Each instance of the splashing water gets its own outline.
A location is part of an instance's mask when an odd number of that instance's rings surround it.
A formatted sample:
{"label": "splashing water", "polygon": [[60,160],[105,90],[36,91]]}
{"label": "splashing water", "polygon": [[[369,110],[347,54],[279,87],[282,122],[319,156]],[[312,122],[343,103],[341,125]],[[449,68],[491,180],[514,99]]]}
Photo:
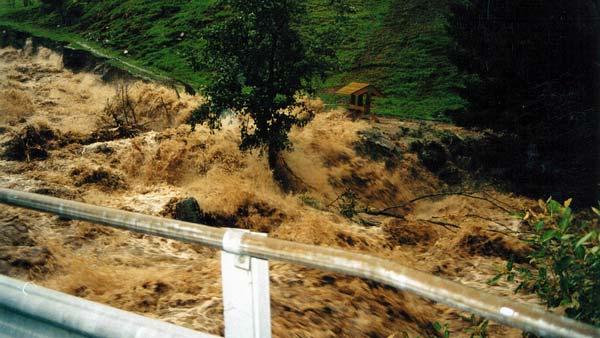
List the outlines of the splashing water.
{"label": "splashing water", "polygon": [[[182,94],[179,98],[172,89],[142,82],[131,84],[131,93],[152,130],[134,138],[82,145],[75,142],[51,149],[48,160],[28,163],[0,161],[0,184],[4,187],[46,192],[60,197],[161,216],[171,201],[186,197],[196,197],[207,220],[224,221],[227,225],[269,233],[271,237],[323,246],[337,247],[382,257],[515,299],[533,301],[533,297],[514,295],[508,285],[489,286],[484,282],[495,274],[505,255],[521,254],[522,246],[504,235],[487,232],[494,225],[473,215],[495,220],[515,229],[519,223],[484,201],[458,196],[424,199],[398,210],[397,217],[360,214],[351,220],[342,216],[333,201],[348,188],[356,192],[359,204],[373,208],[400,205],[416,197],[441,190],[445,185],[421,165],[403,138],[388,135],[403,153],[392,166],[357,153],[358,132],[374,128],[397,128],[401,122],[390,122],[392,127],[370,122],[349,120],[342,110],[320,112],[305,128],[295,128],[289,136],[295,147],[284,155],[289,167],[310,189],[302,195],[285,194],[273,179],[266,160],[258,151],[240,152],[239,124],[231,116],[224,121],[222,130],[213,132],[201,126],[194,131],[182,122],[203,99]],[[223,335],[219,253],[211,249],[0,206],[5,213],[18,215],[27,225],[36,245],[48,248],[54,257],[45,270],[30,271],[21,277],[51,288],[202,331]],[[461,336],[469,325],[457,311],[369,281],[271,261],[273,332],[277,337],[374,337],[435,335],[432,322],[449,322],[455,336]],[[21,119],[44,118],[52,129],[86,134],[96,130],[98,114],[115,92],[116,83],[103,83],[96,74],[74,73],[62,68],[59,55],[43,48],[34,54],[8,48],[0,50],[0,109],[3,113],[0,125],[19,129]],[[105,181],[82,181],[82,173],[105,172],[124,184],[108,186]],[[520,331],[493,324],[489,328],[490,335],[520,336]],[[518,207],[529,201],[492,191],[493,197]],[[443,221],[460,225],[460,229],[447,229],[429,221]]]}

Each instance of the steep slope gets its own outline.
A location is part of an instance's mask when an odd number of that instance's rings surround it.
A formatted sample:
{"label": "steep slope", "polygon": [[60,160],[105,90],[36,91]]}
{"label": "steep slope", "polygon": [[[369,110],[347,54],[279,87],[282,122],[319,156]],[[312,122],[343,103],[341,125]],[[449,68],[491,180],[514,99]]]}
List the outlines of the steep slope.
{"label": "steep slope", "polygon": [[[343,38],[338,46],[341,68],[323,84],[322,94],[328,103],[336,103],[339,99],[330,94],[332,89],[350,81],[361,81],[374,83],[386,94],[386,98],[379,100],[376,109],[378,113],[417,118],[443,118],[442,111],[460,108],[463,102],[449,89],[461,81],[455,69],[449,62],[446,55],[447,38],[444,17],[447,10],[447,0],[385,0],[374,2],[347,0],[351,8],[341,18],[327,0],[309,0],[309,14],[304,29],[319,34],[332,30],[339,32]],[[54,32],[76,33],[80,37],[135,60],[150,69],[189,83],[199,88],[206,82],[206,75],[199,66],[198,51],[201,47],[197,36],[204,27],[222,18],[226,14],[215,6],[215,0],[190,1],[186,0],[164,1],[138,0],[104,0],[93,2],[78,2],[70,7],[65,26],[59,24],[60,20],[56,15],[42,14],[37,7],[13,10],[3,5],[0,9],[0,22],[50,28]]]}

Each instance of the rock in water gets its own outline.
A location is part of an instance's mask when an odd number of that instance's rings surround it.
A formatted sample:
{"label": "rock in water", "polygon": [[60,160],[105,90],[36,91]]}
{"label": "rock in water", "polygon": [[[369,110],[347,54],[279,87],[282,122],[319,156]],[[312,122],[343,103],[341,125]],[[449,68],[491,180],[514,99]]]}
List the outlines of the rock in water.
{"label": "rock in water", "polygon": [[175,204],[173,216],[175,219],[187,222],[198,223],[202,223],[203,215],[198,202],[195,198],[189,197],[184,199],[183,199]]}
{"label": "rock in water", "polygon": [[385,160],[388,166],[401,159],[401,150],[390,138],[378,129],[374,128],[371,129],[358,132],[359,140],[355,145],[355,151],[360,155],[366,156],[375,161]]}

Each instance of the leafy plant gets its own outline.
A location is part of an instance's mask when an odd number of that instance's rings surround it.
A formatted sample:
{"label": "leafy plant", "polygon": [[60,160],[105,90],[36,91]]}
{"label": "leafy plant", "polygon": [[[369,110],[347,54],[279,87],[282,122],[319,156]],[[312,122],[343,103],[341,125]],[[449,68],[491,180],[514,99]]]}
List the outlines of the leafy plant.
{"label": "leafy plant", "polygon": [[464,332],[468,334],[470,338],[485,338],[489,337],[487,330],[488,330],[489,320],[472,314],[470,317],[463,317],[463,319],[467,321],[470,325]]}
{"label": "leafy plant", "polygon": [[596,325],[600,325],[600,262],[600,238],[598,222],[600,215],[598,208],[592,208],[592,214],[587,218],[578,219],[574,217],[573,212],[570,206],[572,200],[568,200],[562,204],[550,199],[545,203],[539,203],[542,212],[537,214],[531,210],[524,219],[534,228],[535,234],[529,239],[535,250],[530,256],[531,262],[537,269],[537,273],[529,275],[525,273],[522,287],[526,287],[535,291],[550,307],[565,306],[567,316]]}
{"label": "leafy plant", "polygon": [[596,325],[600,325],[600,259],[600,233],[599,229],[600,209],[593,208],[588,212],[576,217],[570,207],[572,200],[570,199],[561,204],[551,198],[547,202],[540,201],[537,209],[528,211],[524,217],[524,221],[533,231],[527,240],[534,250],[529,256],[532,268],[523,267],[515,269],[511,259],[507,264],[506,269],[490,280],[489,284],[496,284],[501,277],[506,276],[507,280],[513,282],[518,275],[519,284],[515,292],[522,289],[534,292],[544,301],[549,308],[564,307],[566,313],[569,317]]}
{"label": "leafy plant", "polygon": [[447,323],[443,325],[436,321],[436,322],[433,323],[433,328],[444,338],[449,338],[450,336],[449,326]]}

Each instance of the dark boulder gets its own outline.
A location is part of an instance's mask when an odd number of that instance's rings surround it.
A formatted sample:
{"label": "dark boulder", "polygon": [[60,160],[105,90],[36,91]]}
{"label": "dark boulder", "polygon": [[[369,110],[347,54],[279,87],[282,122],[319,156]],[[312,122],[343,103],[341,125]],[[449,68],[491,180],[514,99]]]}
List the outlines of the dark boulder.
{"label": "dark boulder", "polygon": [[203,213],[198,202],[195,198],[189,197],[181,200],[175,204],[173,212],[173,217],[178,220],[194,223],[202,223],[204,218]]}

